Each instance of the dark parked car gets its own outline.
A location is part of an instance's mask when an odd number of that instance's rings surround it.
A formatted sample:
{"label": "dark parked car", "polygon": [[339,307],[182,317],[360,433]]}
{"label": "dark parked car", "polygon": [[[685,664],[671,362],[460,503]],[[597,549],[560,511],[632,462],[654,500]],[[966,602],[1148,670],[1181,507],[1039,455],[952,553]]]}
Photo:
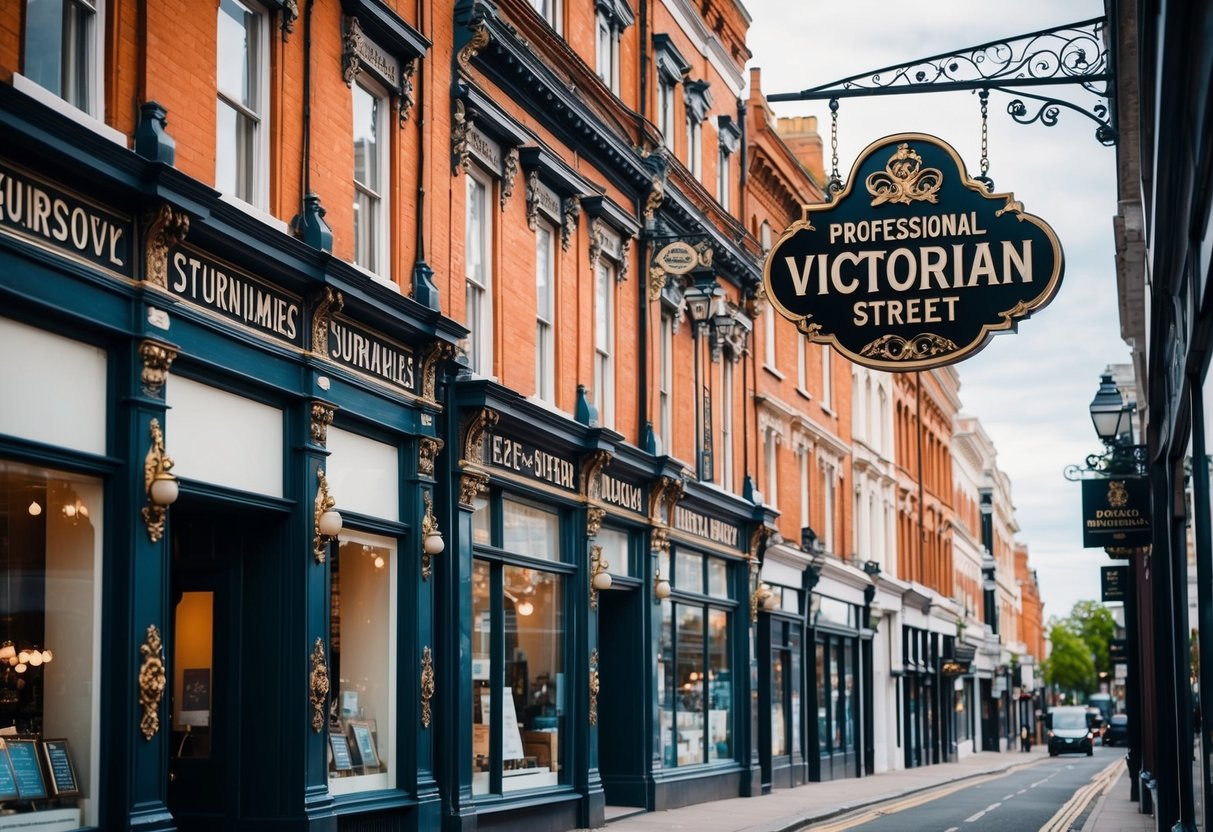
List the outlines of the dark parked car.
{"label": "dark parked car", "polygon": [[1047,745],[1050,756],[1056,756],[1061,753],[1084,753],[1089,756],[1093,755],[1094,734],[1088,722],[1087,708],[1080,706],[1064,706],[1053,708],[1048,715]]}
{"label": "dark parked car", "polygon": [[1103,744],[1109,746],[1123,746],[1127,744],[1127,729],[1128,719],[1127,714],[1113,714],[1109,720],[1109,724],[1104,735]]}

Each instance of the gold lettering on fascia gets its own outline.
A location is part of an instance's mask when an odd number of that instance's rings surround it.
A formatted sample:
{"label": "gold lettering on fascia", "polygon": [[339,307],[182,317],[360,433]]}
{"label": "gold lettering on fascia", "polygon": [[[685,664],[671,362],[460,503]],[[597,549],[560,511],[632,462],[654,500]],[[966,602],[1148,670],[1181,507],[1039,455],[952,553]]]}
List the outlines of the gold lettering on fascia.
{"label": "gold lettering on fascia", "polygon": [[382,379],[409,392],[413,392],[414,380],[414,357],[411,351],[395,345],[370,333],[338,320],[330,320],[329,357],[339,363]]}
{"label": "gold lettering on fascia", "polygon": [[738,543],[739,532],[736,526],[679,506],[675,510],[675,528],[706,539],[735,548]]}
{"label": "gold lettering on fascia", "polygon": [[33,180],[8,170],[0,170],[0,225],[44,241],[57,248],[82,256],[89,261],[129,275],[131,271],[127,225],[118,218],[95,209],[83,202],[45,189]]}
{"label": "gold lettering on fascia", "polygon": [[180,249],[174,249],[170,255],[171,269],[169,287],[172,293],[224,315],[236,321],[298,344],[300,339],[299,321],[301,317],[300,305],[296,300],[262,285],[257,281],[224,269],[214,263]]}
{"label": "gold lettering on fascia", "polygon": [[550,188],[540,183],[538,194],[539,206],[542,211],[555,221],[561,221],[561,201],[557,194]]}
{"label": "gold lettering on fascia", "polygon": [[644,513],[643,491],[640,486],[625,482],[605,474],[600,474],[600,497],[606,503],[638,513]]}
{"label": "gold lettering on fascia", "polygon": [[468,144],[472,151],[492,170],[497,173],[502,172],[502,158],[500,149],[495,142],[473,126],[468,135]]}
{"label": "gold lettering on fascia", "polygon": [[493,436],[490,445],[490,459],[493,465],[513,471],[529,475],[536,479],[565,489],[576,490],[574,463],[536,448],[531,448],[518,441],[499,436]]}
{"label": "gold lettering on fascia", "polygon": [[372,70],[394,89],[399,86],[399,63],[364,35],[357,43],[357,54],[363,65]]}
{"label": "gold lettering on fascia", "polygon": [[[978,239],[989,232],[980,226],[977,212],[829,223],[829,243],[860,246],[871,243],[874,247],[785,258],[795,295],[861,294],[867,296],[918,291],[955,290],[1033,282],[1033,240],[1003,241],[996,244]],[[929,298],[858,300],[853,306],[853,323],[856,327],[927,324],[956,321],[960,294]],[[974,242],[911,247],[877,248],[880,243],[959,237],[974,238]]]}

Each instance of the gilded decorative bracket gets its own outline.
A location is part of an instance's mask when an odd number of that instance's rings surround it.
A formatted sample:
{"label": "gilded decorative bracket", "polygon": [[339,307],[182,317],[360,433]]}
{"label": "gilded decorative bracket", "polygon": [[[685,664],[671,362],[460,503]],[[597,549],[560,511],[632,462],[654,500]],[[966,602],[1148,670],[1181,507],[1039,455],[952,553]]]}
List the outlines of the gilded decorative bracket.
{"label": "gilded decorative bracket", "polygon": [[593,539],[601,529],[601,525],[606,513],[605,509],[590,505],[587,509],[587,538]]}
{"label": "gilded decorative bracket", "polygon": [[584,492],[588,499],[599,499],[601,491],[601,484],[599,475],[602,469],[610,464],[613,458],[612,454],[604,449],[599,449],[590,453],[583,459],[581,474]]}
{"label": "gilded decorative bracket", "polygon": [[487,490],[489,481],[488,475],[478,471],[465,470],[461,477],[460,486],[460,505],[469,509],[474,507],[474,501],[477,496]]}
{"label": "gilded decorative bracket", "polygon": [[332,538],[321,533],[320,528],[322,515],[335,507],[335,499],[330,495],[327,478],[323,468],[317,468],[317,489],[314,506],[314,557],[315,563],[320,564],[325,562],[327,555],[327,546]]}
{"label": "gilded decorative bracket", "polygon": [[419,474],[430,477],[434,477],[436,458],[444,445],[442,440],[432,437],[421,437],[418,442],[418,470]]}
{"label": "gilded decorative bracket", "polygon": [[598,722],[598,697],[600,689],[599,664],[599,652],[596,647],[591,654],[588,685],[589,691],[588,721],[591,726],[596,726]]}
{"label": "gilded decorative bracket", "polygon": [[143,392],[148,396],[161,397],[169,370],[178,353],[174,347],[163,342],[147,339],[140,343],[139,350],[143,363],[141,378]]}
{"label": "gilded decorative bracket", "polygon": [[540,182],[538,168],[529,171],[526,178],[526,212],[528,228],[532,231],[537,231],[540,202]]}
{"label": "gilded decorative bracket", "polygon": [[153,417],[148,425],[151,443],[146,456],[144,466],[146,503],[141,510],[150,542],[158,543],[164,532],[167,514],[167,506],[155,503],[152,499],[152,485],[158,479],[173,478],[171,472],[174,462],[165,452],[163,433],[158,418]]}
{"label": "gilded decorative bracket", "polygon": [[325,447],[327,443],[327,429],[333,422],[337,406],[321,401],[312,401],[310,411],[310,436],[312,443],[320,447]]}
{"label": "gilded decorative bracket", "polygon": [[421,706],[421,723],[423,728],[428,728],[432,719],[432,711],[431,702],[436,690],[431,647],[428,646],[423,647],[420,694]]}
{"label": "gilded decorative bracket", "polygon": [[664,178],[660,175],[654,175],[650,182],[650,188],[648,193],[643,211],[643,219],[648,222],[654,218],[661,205],[664,200]]}
{"label": "gilded decorative bracket", "polygon": [[422,388],[421,393],[422,397],[431,402],[436,401],[437,368],[442,361],[452,359],[455,351],[453,345],[445,342],[438,342],[427,352],[422,360],[421,367]]}
{"label": "gilded decorative bracket", "polygon": [[473,24],[471,30],[472,34],[471,38],[459,51],[456,57],[459,70],[465,73],[470,72],[470,62],[490,40],[490,34],[485,21],[481,20]]}
{"label": "gilded decorative bracket", "polygon": [[156,208],[149,211],[145,217],[145,281],[164,289],[168,289],[168,250],[183,241],[189,229],[189,216],[183,212],[178,211],[165,202]]}
{"label": "gilded decorative bracket", "polygon": [[166,676],[162,640],[156,625],[148,625],[145,643],[140,646],[140,652],[143,657],[138,677],[139,691],[139,701],[143,711],[140,723],[140,728],[145,740],[150,741],[160,729],[159,708],[166,684]]}
{"label": "gilded decorative bracket", "polygon": [[432,557],[426,549],[426,542],[431,535],[440,532],[436,518],[433,513],[433,505],[430,490],[423,490],[422,495],[425,508],[421,523],[422,552],[421,561],[421,573],[423,580],[428,581],[432,574]]}
{"label": "gilded decorative bracket", "polygon": [[326,286],[316,305],[312,318],[311,347],[313,353],[327,357],[329,351],[328,346],[328,340],[331,318],[342,310],[344,303],[344,298],[341,292]]}
{"label": "gilded decorative bracket", "polygon": [[463,462],[480,463],[484,458],[484,440],[486,433],[496,426],[500,418],[498,413],[488,408],[481,408],[470,416],[464,424],[463,433],[464,438],[463,457]]}
{"label": "gilded decorative bracket", "polygon": [[473,125],[473,113],[469,111],[461,99],[456,99],[451,131],[453,175],[457,176],[461,173],[470,170],[470,150],[468,144],[468,137]]}
{"label": "gilded decorative bracket", "polygon": [[310,656],[309,697],[312,712],[311,721],[311,726],[314,733],[319,733],[323,730],[325,723],[326,702],[330,687],[330,683],[323,640],[317,636]]}

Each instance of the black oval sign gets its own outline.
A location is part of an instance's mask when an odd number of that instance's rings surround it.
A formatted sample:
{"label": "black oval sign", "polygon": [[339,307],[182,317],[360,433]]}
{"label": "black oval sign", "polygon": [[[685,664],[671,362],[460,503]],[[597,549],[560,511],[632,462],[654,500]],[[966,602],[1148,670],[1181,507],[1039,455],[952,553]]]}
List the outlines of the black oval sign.
{"label": "black oval sign", "polygon": [[1060,286],[1064,265],[1060,242],[1046,222],[1027,212],[1011,193],[989,193],[983,184],[969,177],[957,152],[941,139],[923,134],[909,133],[887,136],[869,145],[858,158],[845,189],[829,204],[804,206],[802,219],[789,227],[771,249],[764,268],[765,290],[776,309],[815,342],[831,344],[855,363],[878,369],[900,371],[928,369],[956,362],[980,350],[995,332],[1014,329],[1019,321],[1047,304]]}

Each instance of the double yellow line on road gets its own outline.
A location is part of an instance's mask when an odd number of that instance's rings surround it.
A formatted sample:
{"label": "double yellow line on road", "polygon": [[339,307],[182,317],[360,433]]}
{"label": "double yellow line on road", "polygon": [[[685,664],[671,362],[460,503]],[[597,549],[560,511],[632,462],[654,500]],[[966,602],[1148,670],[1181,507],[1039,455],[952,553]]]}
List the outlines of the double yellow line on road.
{"label": "double yellow line on road", "polygon": [[1124,764],[1123,760],[1117,760],[1103,770],[1086,785],[1079,789],[1040,830],[1040,832],[1068,832],[1072,823],[1082,814],[1089,803],[1099,795],[1109,790],[1118,777]]}

